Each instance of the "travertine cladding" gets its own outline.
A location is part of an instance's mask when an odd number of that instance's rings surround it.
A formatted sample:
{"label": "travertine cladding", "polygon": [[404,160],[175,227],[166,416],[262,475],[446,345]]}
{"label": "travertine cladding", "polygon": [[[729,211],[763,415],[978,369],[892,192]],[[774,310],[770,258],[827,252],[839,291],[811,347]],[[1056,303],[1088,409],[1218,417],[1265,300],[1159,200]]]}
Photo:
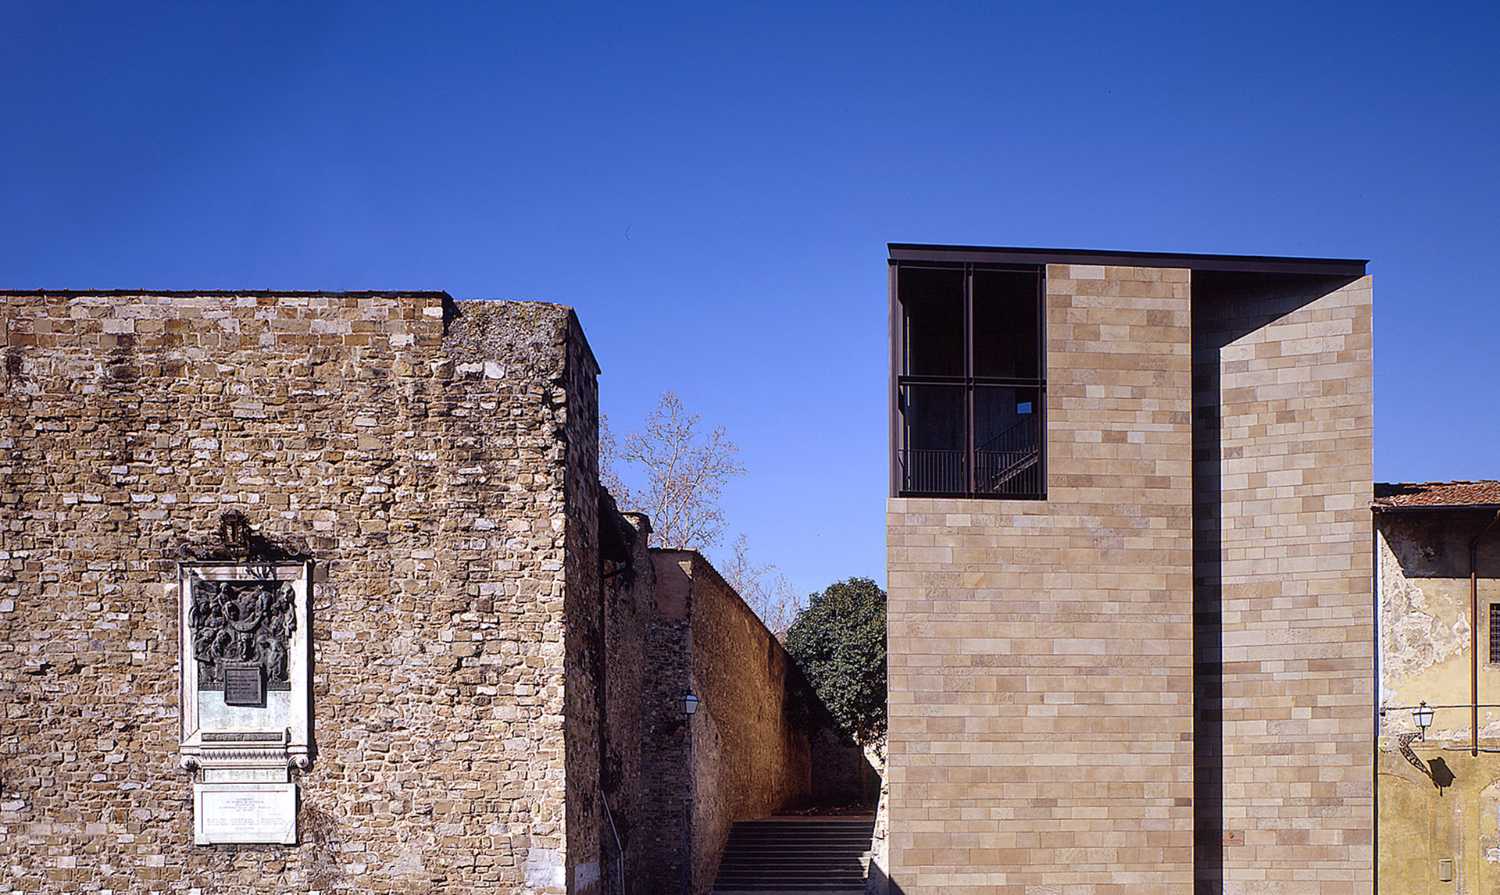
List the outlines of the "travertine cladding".
{"label": "travertine cladding", "polygon": [[[733,822],[764,817],[807,800],[812,790],[809,699],[786,651],[754,613],[701,555],[694,551],[654,551],[659,606],[669,626],[679,614],[687,620],[687,629],[671,628],[684,638],[688,653],[687,679],[660,679],[657,688],[659,706],[671,705],[685,692],[693,692],[703,700],[692,722],[693,892],[708,893]],[[681,879],[658,878],[654,891],[673,891]],[[658,723],[669,722],[666,713],[658,713]]]}
{"label": "travertine cladding", "polygon": [[[565,767],[564,689],[591,672],[564,667],[586,652],[563,624],[571,587],[598,587],[585,556],[592,503],[575,501],[592,455],[593,365],[570,311],[545,304],[461,302],[425,292],[408,296],[130,295],[8,297],[0,307],[5,343],[0,373],[0,853],[4,889],[26,892],[215,892],[308,891],[561,893],[568,873],[581,885],[597,855],[597,832],[564,828],[565,771],[586,780],[598,769]],[[267,537],[305,540],[321,571],[313,596],[315,763],[302,777],[301,845],[291,848],[193,848],[190,776],[176,766],[177,706],[174,559],[180,544],[212,533],[220,511],[241,509]],[[568,720],[568,757],[587,762],[589,732]],[[587,822],[595,808],[587,801],[568,813]]]}
{"label": "travertine cladding", "polygon": [[[1372,395],[1371,285],[1368,277],[1340,285],[1293,278],[1246,280],[1215,289],[1201,279],[1194,287],[1196,408],[1201,426],[1198,567],[1200,600],[1221,587],[1219,606],[1200,605],[1201,634],[1220,624],[1221,667],[1200,666],[1200,688],[1211,682],[1222,688],[1222,852],[1199,855],[1199,875],[1231,895],[1338,895],[1369,892],[1372,881],[1372,804],[1373,626],[1371,596]],[[1221,720],[1208,713],[1199,720],[1209,727]]]}
{"label": "travertine cladding", "polygon": [[1182,270],[1061,265],[1047,267],[1048,498],[1045,502],[892,498],[889,504],[890,869],[894,890],[909,895],[1149,895],[1192,891],[1192,474],[1189,272]]}

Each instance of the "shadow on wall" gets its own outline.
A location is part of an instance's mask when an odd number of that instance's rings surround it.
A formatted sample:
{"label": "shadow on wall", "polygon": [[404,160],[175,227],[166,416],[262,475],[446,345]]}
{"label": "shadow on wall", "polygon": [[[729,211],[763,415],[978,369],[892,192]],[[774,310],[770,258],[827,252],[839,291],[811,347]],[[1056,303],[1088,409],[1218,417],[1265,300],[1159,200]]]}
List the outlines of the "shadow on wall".
{"label": "shadow on wall", "polygon": [[[693,550],[650,550],[653,572],[646,631],[648,679],[642,685],[643,774],[647,778],[648,802],[643,807],[650,839],[641,874],[647,891],[668,891],[671,886],[699,893],[709,891],[733,824],[783,813],[825,813],[829,807],[868,812],[880,779],[856,744],[836,732],[832,717],[782,645],[704,557]],[[700,699],[689,724],[683,716],[682,697],[690,692]]]}
{"label": "shadow on wall", "polygon": [[1456,779],[1455,775],[1444,758],[1438,757],[1432,759],[1427,763],[1429,776],[1433,783],[1440,793],[1452,786]]}
{"label": "shadow on wall", "polygon": [[1199,895],[1221,895],[1224,890],[1224,783],[1223,704],[1224,687],[1223,632],[1222,505],[1224,456],[1221,431],[1223,350],[1240,339],[1355,281],[1355,278],[1272,274],[1194,272],[1192,286],[1193,466],[1194,594],[1194,857],[1195,891]]}

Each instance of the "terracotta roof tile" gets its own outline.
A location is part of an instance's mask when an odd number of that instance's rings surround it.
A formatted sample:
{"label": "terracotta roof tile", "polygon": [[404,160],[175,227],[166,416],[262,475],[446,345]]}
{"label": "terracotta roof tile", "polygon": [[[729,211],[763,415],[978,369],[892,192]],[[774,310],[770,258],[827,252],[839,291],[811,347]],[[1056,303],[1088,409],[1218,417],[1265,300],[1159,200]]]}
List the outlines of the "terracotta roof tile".
{"label": "terracotta roof tile", "polygon": [[1432,507],[1461,507],[1500,506],[1500,481],[1493,480],[1475,481],[1427,482],[1417,483],[1376,483],[1374,487],[1374,500],[1372,505],[1376,510]]}

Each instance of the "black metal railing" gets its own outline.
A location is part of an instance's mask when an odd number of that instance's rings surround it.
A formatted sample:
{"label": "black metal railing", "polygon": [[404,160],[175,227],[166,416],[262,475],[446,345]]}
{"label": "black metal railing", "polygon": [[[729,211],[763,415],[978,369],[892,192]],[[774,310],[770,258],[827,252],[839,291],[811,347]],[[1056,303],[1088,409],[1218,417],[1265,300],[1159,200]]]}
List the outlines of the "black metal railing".
{"label": "black metal railing", "polygon": [[1040,497],[1046,492],[1041,453],[1041,427],[1039,416],[1029,415],[1019,422],[977,446],[973,458],[973,482],[969,477],[969,460],[965,451],[958,449],[907,449],[899,452],[902,493],[953,496],[969,494],[1024,498]]}
{"label": "black metal railing", "polygon": [[624,847],[606,797],[600,794],[608,827],[608,835],[602,837],[602,846],[605,881],[605,895],[624,895],[627,891],[625,873],[625,858]]}
{"label": "black metal railing", "polygon": [[904,492],[923,494],[962,494],[968,490],[965,452],[960,450],[911,449],[900,452]]}
{"label": "black metal railing", "polygon": [[1013,496],[1036,496],[1044,491],[1042,472],[1039,416],[1029,414],[1020,421],[977,447],[975,453],[975,490],[979,494]]}

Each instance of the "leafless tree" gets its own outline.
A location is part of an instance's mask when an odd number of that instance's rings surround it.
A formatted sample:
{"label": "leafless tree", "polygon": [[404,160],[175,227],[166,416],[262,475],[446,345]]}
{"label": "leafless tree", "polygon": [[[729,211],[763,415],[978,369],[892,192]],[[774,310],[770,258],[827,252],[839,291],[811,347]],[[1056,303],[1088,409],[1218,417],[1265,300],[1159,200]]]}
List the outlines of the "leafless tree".
{"label": "leafless tree", "polygon": [[600,483],[610,492],[619,507],[629,509],[634,506],[634,498],[630,490],[620,477],[618,467],[620,459],[620,450],[618,441],[611,429],[607,415],[601,413],[599,432],[599,471]]}
{"label": "leafless tree", "polygon": [[[700,415],[687,412],[680,398],[670,390],[662,395],[640,432],[628,434],[621,445],[605,416],[601,415],[599,439],[600,479],[621,508],[646,512],[652,521],[652,547],[705,550],[718,542],[725,524],[719,501],[725,483],[746,472],[737,459],[738,449],[720,426],[704,434]],[[802,606],[788,579],[772,564],[757,565],[751,560],[745,535],[739,535],[727,560],[719,563],[723,576],[779,639],[784,636]],[[644,475],[644,486],[633,491],[620,475],[622,467]]]}
{"label": "leafless tree", "polygon": [[[638,467],[646,479],[640,491],[627,492],[614,473],[614,436],[608,436],[612,480],[622,488],[615,496],[622,506],[648,513],[652,526],[652,546],[702,550],[714,545],[722,534],[724,519],[719,503],[726,481],[746,472],[737,458],[738,449],[720,426],[706,433],[700,431],[701,416],[688,412],[675,392],[665,392],[639,432],[628,434],[618,452],[618,461]],[[601,430],[601,469],[605,466],[606,434]]]}
{"label": "leafless tree", "polygon": [[746,537],[742,533],[734,543],[732,556],[723,564],[722,575],[778,639],[783,639],[801,608],[801,602],[788,579],[772,564],[757,565],[750,559]]}

